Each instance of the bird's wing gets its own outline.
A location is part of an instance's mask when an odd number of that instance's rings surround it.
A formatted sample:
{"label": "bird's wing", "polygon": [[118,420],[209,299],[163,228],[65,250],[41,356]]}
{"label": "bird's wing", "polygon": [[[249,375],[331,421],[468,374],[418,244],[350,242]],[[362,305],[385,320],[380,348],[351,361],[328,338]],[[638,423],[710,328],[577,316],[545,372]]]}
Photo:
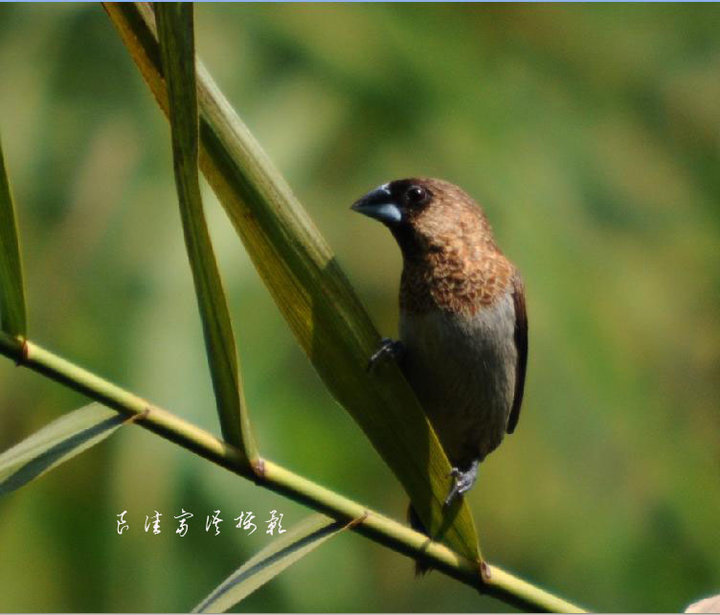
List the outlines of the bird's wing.
{"label": "bird's wing", "polygon": [[515,386],[514,398],[507,425],[507,432],[512,434],[518,423],[523,396],[526,373],[528,346],[528,325],[523,281],[517,272],[512,278],[512,295],[515,312],[515,322],[514,339],[517,351],[517,360]]}

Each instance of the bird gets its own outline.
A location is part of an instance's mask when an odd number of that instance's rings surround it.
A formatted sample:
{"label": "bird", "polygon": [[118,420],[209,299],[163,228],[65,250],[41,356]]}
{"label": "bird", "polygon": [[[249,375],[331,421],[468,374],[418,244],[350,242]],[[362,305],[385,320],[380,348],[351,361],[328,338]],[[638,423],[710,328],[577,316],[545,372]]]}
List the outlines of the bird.
{"label": "bird", "polygon": [[[452,466],[452,483],[445,503],[446,507],[472,487],[477,477],[479,464],[516,428],[522,403],[528,356],[528,323],[523,280],[517,268],[499,249],[485,213],[465,191],[450,182],[431,178],[409,178],[388,182],[369,192],[352,205],[352,210],[379,221],[390,230],[401,251],[403,262],[399,293],[399,340],[384,339],[379,349],[370,359],[371,366],[387,354],[394,356],[429,419]],[[427,534],[411,506],[408,519],[414,528]]]}

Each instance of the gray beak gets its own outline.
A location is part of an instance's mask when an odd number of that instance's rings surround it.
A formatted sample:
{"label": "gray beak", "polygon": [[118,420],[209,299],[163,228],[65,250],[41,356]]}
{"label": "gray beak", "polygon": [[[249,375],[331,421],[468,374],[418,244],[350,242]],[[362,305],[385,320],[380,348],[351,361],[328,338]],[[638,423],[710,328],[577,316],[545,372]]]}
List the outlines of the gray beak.
{"label": "gray beak", "polygon": [[403,219],[402,211],[394,201],[387,184],[385,184],[370,192],[352,205],[351,209],[362,214],[380,221],[389,226],[399,224]]}

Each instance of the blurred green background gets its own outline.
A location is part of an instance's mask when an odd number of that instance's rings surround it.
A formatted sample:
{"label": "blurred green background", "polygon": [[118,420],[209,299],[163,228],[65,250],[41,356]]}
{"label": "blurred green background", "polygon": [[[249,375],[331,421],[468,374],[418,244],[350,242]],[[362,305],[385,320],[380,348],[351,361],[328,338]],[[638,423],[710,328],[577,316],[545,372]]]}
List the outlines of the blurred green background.
{"label": "blurred green background", "polygon": [[[584,606],[603,611],[672,611],[720,588],[720,77],[719,5],[215,5],[197,6],[197,49],[223,90],[287,178],[334,250],[383,335],[396,335],[400,256],[388,232],[347,209],[355,198],[385,180],[414,175],[440,176],[460,184],[484,205],[503,249],[519,266],[526,280],[530,323],[530,357],[525,403],[518,431],[486,462],[470,498],[485,554],[493,562]],[[27,281],[31,339],[212,431],[219,432],[174,189],[168,128],[103,10],[98,5],[1,5],[0,10],[0,128],[18,209]],[[251,509],[262,522],[277,508],[288,528],[309,512],[137,428],[129,428],[38,481],[0,500],[0,611],[187,611],[268,540],[263,525],[250,537],[232,527],[232,517]],[[213,195],[206,189],[206,204],[235,323],[248,402],[263,455],[395,518],[404,517],[405,495],[353,422],[326,392],[275,308]],[[248,611],[476,611],[508,608],[435,572],[416,582],[410,560],[349,532],[331,541],[240,605]],[[85,404],[83,398],[2,358],[0,365],[0,448],[5,449],[63,413]],[[180,539],[168,522],[158,537],[143,532],[143,518],[158,509],[168,521],[183,508],[195,514],[188,536]],[[204,516],[219,508],[225,521],[220,537],[204,532]],[[127,508],[130,528],[122,537],[115,533],[115,515]]]}

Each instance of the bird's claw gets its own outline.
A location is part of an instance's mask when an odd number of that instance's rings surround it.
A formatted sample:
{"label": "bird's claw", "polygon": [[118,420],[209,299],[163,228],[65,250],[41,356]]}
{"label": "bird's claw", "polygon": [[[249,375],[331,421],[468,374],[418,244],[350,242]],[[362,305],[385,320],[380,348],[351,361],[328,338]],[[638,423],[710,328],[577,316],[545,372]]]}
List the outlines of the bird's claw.
{"label": "bird's claw", "polygon": [[453,467],[449,475],[453,480],[453,484],[447,497],[444,503],[444,507],[449,507],[456,498],[470,490],[474,484],[477,477],[478,461],[474,461],[468,470],[462,472],[458,467]]}
{"label": "bird's claw", "polygon": [[378,349],[370,358],[367,365],[366,370],[371,371],[378,361],[387,355],[397,360],[402,356],[404,349],[402,342],[398,340],[393,340],[389,338],[383,338]]}

